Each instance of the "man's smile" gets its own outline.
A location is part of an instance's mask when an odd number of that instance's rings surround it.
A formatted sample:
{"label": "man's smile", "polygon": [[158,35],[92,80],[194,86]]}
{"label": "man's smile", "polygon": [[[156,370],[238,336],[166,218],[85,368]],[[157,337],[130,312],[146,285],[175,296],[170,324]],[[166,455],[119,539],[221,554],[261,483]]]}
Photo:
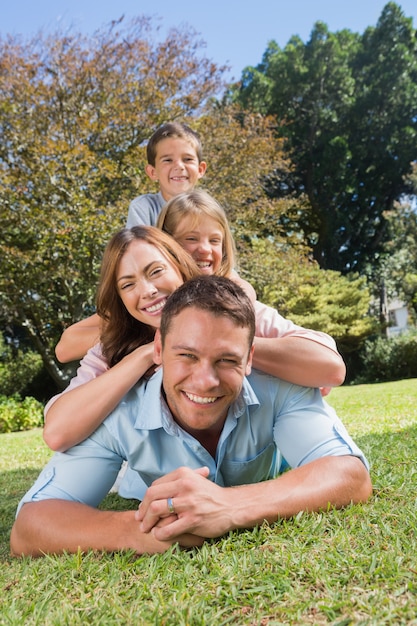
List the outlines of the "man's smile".
{"label": "man's smile", "polygon": [[208,397],[200,396],[186,392],[183,393],[193,402],[200,404],[210,404],[215,402],[218,398],[216,397]]}

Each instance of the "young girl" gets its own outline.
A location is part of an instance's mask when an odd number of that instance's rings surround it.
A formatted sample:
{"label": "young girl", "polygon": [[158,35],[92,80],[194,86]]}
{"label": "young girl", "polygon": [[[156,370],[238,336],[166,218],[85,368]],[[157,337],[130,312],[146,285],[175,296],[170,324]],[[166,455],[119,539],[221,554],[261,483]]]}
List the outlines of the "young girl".
{"label": "young girl", "polygon": [[157,221],[157,227],[171,235],[184,249],[188,251],[197,264],[202,274],[214,274],[231,278],[237,282],[247,293],[253,302],[256,300],[256,294],[252,286],[246,281],[240,278],[235,270],[236,254],[235,244],[226,215],[223,209],[212,196],[201,190],[192,190],[192,191],[178,195],[169,201],[162,210]]}

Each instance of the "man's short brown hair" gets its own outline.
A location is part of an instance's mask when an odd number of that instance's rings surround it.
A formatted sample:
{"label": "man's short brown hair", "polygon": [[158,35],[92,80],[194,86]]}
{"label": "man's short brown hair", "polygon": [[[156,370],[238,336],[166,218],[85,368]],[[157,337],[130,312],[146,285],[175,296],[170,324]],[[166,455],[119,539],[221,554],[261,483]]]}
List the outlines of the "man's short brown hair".
{"label": "man's short brown hair", "polygon": [[181,313],[186,307],[191,307],[211,313],[215,317],[225,317],[231,320],[237,326],[249,329],[249,349],[252,345],[255,332],[255,312],[251,301],[243,289],[234,281],[225,277],[213,275],[209,276],[198,276],[187,281],[178,288],[174,292],[168,299],[162,311],[160,330],[162,345],[169,331],[172,319]]}

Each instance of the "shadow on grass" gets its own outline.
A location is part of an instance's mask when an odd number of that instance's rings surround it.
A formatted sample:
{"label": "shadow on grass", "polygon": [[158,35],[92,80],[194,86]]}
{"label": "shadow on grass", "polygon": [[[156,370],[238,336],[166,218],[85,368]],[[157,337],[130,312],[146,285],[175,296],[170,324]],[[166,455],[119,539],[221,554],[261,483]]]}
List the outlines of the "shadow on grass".
{"label": "shadow on grass", "polygon": [[[374,493],[370,505],[383,500],[385,508],[390,506],[399,507],[401,502],[415,501],[415,496],[417,489],[417,425],[410,428],[394,432],[367,435],[355,439],[366,455],[371,465],[371,474],[374,486]],[[0,496],[1,500],[0,519],[0,561],[9,560],[9,543],[10,531],[14,520],[16,509],[21,498],[37,477],[41,469],[27,468],[20,470],[11,470],[0,472]],[[99,508],[115,510],[129,510],[134,509],[139,505],[137,500],[127,500],[115,494],[108,494],[101,504]]]}

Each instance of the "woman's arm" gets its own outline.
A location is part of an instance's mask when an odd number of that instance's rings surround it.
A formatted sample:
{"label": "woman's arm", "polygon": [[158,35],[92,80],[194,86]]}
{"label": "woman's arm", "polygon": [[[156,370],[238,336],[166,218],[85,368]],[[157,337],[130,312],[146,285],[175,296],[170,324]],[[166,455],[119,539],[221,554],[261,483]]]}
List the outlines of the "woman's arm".
{"label": "woman's arm", "polygon": [[321,344],[302,337],[291,336],[279,338],[265,338],[255,337],[255,349],[253,359],[253,367],[289,382],[308,387],[333,387],[341,385],[344,380],[346,371],[344,362],[340,354]]}
{"label": "woman's arm", "polygon": [[[153,342],[138,348],[126,356],[115,366],[106,370],[107,366],[102,356],[100,369],[100,358],[91,350],[81,362],[77,375],[71,382],[70,387],[48,403],[45,409],[45,424],[43,434],[44,440],[51,449],[57,451],[63,451],[85,439],[95,430],[120,401],[129,390],[153,364]],[[92,359],[97,360],[91,366]]]}
{"label": "woman's arm", "polygon": [[61,363],[65,363],[83,358],[87,351],[99,341],[101,329],[102,320],[97,314],[93,314],[92,316],[73,324],[64,330],[58,343],[55,349],[55,353],[57,358]]}
{"label": "woman's arm", "polygon": [[327,334],[298,326],[279,315],[275,309],[256,301],[255,305],[256,317],[256,333],[253,366],[258,369],[292,383],[310,387],[334,387],[343,383],[346,373],[346,367],[333,339]]}

